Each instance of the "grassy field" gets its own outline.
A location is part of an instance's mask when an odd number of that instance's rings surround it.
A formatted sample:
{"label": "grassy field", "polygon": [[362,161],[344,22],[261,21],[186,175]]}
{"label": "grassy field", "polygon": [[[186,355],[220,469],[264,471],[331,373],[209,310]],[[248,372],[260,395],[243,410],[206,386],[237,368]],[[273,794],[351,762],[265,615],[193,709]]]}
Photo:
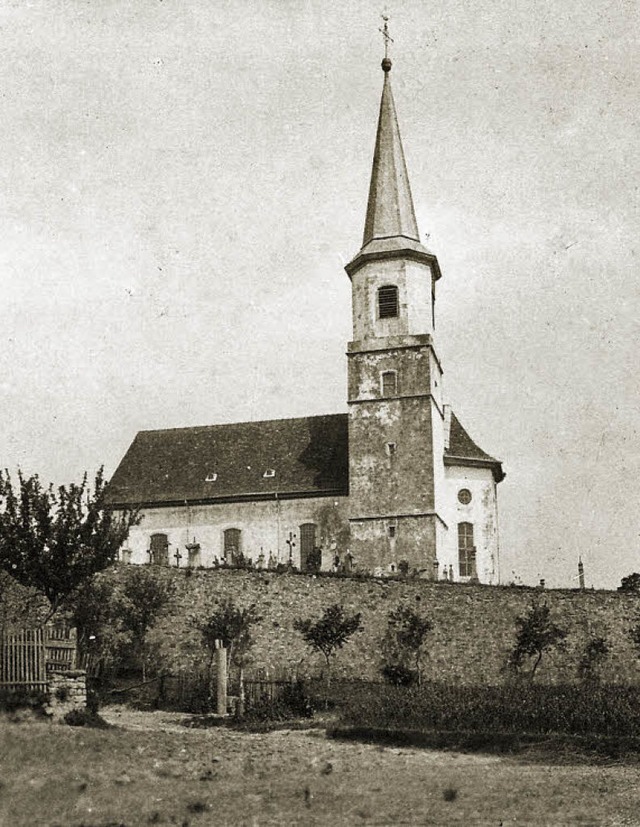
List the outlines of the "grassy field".
{"label": "grassy field", "polygon": [[118,726],[109,730],[81,729],[35,722],[17,723],[0,722],[0,824],[4,827],[53,827],[111,827],[155,824],[198,825],[357,825],[447,824],[481,825],[640,825],[640,765],[531,762],[522,757],[499,757],[410,749],[397,749],[325,740],[323,730],[240,733],[220,728],[206,730],[181,728],[179,714],[134,712],[113,708],[104,715]]}

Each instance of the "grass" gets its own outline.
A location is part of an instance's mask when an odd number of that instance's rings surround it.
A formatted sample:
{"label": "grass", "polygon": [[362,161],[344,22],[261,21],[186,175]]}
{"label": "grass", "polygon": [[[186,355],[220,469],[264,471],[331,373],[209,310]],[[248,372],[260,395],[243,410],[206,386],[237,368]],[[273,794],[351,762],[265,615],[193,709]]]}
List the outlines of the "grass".
{"label": "grass", "polygon": [[630,764],[640,763],[640,738],[615,736],[536,735],[488,732],[438,731],[360,727],[331,726],[326,730],[329,737],[344,741],[353,741],[390,746],[406,747],[501,755],[508,754],[524,756],[528,761],[533,759],[553,763],[567,762],[580,763],[598,763],[622,760]]}
{"label": "grass", "polygon": [[103,714],[110,721],[127,725],[104,730],[69,727],[36,722],[13,724],[0,720],[0,752],[3,769],[0,791],[0,824],[32,827],[97,827],[157,824],[200,825],[384,824],[567,824],[600,825],[636,822],[640,766],[528,763],[510,756],[473,755],[325,740],[322,731],[279,731],[257,734],[221,728],[202,730],[179,727],[180,715],[106,710]]}

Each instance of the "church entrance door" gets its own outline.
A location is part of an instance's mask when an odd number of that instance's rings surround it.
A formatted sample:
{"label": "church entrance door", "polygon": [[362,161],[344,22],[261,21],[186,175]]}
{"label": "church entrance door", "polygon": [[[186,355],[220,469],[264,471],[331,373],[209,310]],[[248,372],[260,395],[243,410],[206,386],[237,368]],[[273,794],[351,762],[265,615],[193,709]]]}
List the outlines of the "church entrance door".
{"label": "church entrance door", "polygon": [[316,560],[317,553],[316,550],[316,540],[317,528],[315,523],[306,523],[299,526],[300,546],[300,567],[301,571],[317,571],[319,566]]}
{"label": "church entrance door", "polygon": [[169,544],[167,535],[162,533],[156,533],[151,536],[150,541],[150,556],[152,565],[156,565],[169,566]]}

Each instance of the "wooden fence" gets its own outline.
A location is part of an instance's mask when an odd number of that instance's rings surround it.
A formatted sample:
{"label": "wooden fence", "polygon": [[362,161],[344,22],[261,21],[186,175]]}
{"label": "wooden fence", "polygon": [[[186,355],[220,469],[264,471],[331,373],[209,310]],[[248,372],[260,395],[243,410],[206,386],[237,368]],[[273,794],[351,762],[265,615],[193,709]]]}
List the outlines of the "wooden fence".
{"label": "wooden fence", "polygon": [[48,626],[43,628],[26,629],[10,634],[0,635],[0,689],[12,689],[21,688],[45,691],[48,683],[48,674],[53,671],[68,671],[76,668],[76,630],[60,626]]}
{"label": "wooden fence", "polygon": [[245,680],[243,684],[246,707],[251,708],[261,702],[265,702],[272,703],[280,699],[287,689],[292,686],[293,681],[289,679],[285,680],[251,679],[253,680]]}

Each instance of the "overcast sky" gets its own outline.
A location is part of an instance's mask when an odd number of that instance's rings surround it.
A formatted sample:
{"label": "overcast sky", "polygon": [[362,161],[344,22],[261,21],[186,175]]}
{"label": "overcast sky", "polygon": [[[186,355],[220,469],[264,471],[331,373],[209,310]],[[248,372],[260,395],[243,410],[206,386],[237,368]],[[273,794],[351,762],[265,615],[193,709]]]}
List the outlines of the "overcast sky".
{"label": "overcast sky", "polygon": [[[370,1],[79,0],[12,3],[0,2],[1,69],[0,106],[0,309],[1,465],[39,473],[46,481],[69,482],[103,464],[110,476],[138,430],[346,411],[346,342],[351,338],[350,285],[343,268],[361,244],[382,76],[379,5]],[[639,324],[638,239],[640,235],[638,120],[640,9],[638,2],[399,1],[390,6],[394,92],[419,224],[444,271],[437,290],[437,348],[444,364],[446,392],[462,423],[482,448],[503,460],[507,478],[499,487],[502,578],[574,586],[579,554],[584,559],[587,585],[612,587],[640,565]]]}

